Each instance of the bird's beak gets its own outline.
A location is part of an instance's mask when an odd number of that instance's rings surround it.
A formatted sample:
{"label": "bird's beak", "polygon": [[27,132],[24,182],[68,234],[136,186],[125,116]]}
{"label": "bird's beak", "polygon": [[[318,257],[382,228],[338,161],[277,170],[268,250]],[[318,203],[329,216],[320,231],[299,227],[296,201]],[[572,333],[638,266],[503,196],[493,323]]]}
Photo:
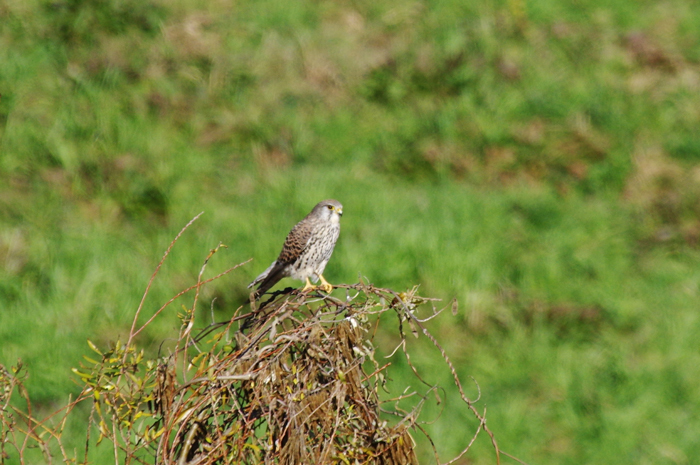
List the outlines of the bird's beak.
{"label": "bird's beak", "polygon": [[341,208],[337,208],[335,209],[340,217],[341,216],[343,215],[343,212]]}

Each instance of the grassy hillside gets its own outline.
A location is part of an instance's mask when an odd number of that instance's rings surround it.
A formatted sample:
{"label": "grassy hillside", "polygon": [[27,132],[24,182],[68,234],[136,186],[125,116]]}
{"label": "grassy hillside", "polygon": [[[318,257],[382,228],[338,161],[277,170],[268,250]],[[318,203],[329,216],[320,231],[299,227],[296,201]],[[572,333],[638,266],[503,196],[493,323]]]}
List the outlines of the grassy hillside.
{"label": "grassy hillside", "polygon": [[[529,463],[690,463],[700,452],[698,354],[700,274],[700,5],[690,0],[659,2],[544,1],[420,2],[123,1],[25,1],[0,4],[0,364],[11,365],[20,357],[30,371],[30,395],[49,412],[77,390],[69,372],[87,351],[86,338],[103,345],[126,334],[149,277],[174,235],[197,213],[206,212],[176,245],[146,301],[146,316],[195,279],[206,253],[221,241],[230,248],[217,254],[207,270],[211,275],[252,257],[255,261],[208,287],[201,308],[207,315],[212,301],[218,319],[226,319],[247,295],[245,286],[277,256],[286,232],[321,199],[332,197],[344,203],[343,231],[325,276],[332,282],[357,282],[359,275],[378,285],[404,291],[419,283],[422,295],[459,300],[459,312],[430,323],[466,381],[471,375],[479,382],[490,425],[502,448]],[[476,425],[469,414],[448,406],[431,430],[445,459],[460,450]],[[140,343],[155,351],[179,324],[175,314],[151,327]],[[489,441],[484,436],[467,457],[473,463],[494,463]],[[426,349],[421,363],[429,370],[439,354]],[[454,396],[450,377],[435,371],[435,378]]]}

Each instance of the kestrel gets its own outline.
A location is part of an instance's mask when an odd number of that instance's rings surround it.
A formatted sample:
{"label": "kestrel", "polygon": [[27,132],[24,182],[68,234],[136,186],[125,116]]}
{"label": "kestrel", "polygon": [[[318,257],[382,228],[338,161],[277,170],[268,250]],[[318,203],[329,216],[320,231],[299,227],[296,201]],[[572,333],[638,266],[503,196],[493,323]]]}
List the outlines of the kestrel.
{"label": "kestrel", "polygon": [[343,212],[341,203],[335,200],[324,200],[316,205],[307,216],[294,226],[284,242],[283,248],[278,258],[247,287],[250,288],[259,284],[255,293],[255,300],[286,276],[307,282],[302,291],[311,290],[317,288],[311,284],[310,279],[315,283],[320,279],[322,284],[318,287],[329,293],[333,287],[325,279],[322,274],[330,258],[339,235],[340,229],[339,221]]}

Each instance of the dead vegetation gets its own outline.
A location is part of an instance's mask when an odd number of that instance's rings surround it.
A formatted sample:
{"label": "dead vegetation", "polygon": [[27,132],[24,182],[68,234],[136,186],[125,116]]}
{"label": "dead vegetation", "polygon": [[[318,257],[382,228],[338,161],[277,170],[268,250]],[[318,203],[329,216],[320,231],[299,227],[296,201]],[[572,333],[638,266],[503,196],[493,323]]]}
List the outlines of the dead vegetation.
{"label": "dead vegetation", "polygon": [[[28,449],[39,446],[47,463],[58,462],[88,463],[93,448],[111,443],[115,463],[202,464],[291,464],[308,463],[381,464],[414,464],[418,462],[411,434],[426,434],[420,412],[426,400],[438,399],[452,408],[461,403],[476,416],[475,431],[465,431],[464,451],[448,463],[453,463],[468,451],[481,431],[489,434],[498,464],[501,452],[486,425],[485,411],[476,410],[477,399],[467,399],[453,366],[435,338],[422,323],[441,314],[433,300],[419,296],[415,289],[400,293],[366,284],[342,285],[331,296],[288,289],[276,292],[250,312],[241,306],[230,321],[211,324],[195,332],[195,309],[202,286],[237,267],[204,281],[202,275],[216,247],[209,255],[196,284],[178,294],[138,328],[138,308],[128,342],[118,342],[105,351],[90,343],[98,358],[86,357],[82,367],[74,370],[84,387],[78,398],[45,420],[33,419],[31,407],[19,370],[0,367],[0,463],[25,461]],[[178,297],[189,291],[195,296],[191,308],[182,307],[180,332],[168,355],[148,358],[136,343],[136,336]],[[439,388],[423,379],[410,359],[407,327],[414,336],[430,338],[459,389],[462,399],[439,399]],[[375,335],[382,319],[384,329],[394,320],[399,343],[390,356],[402,352],[423,390],[407,387],[401,393],[388,392],[386,381],[392,364],[375,357]],[[61,444],[68,415],[82,402],[91,406],[85,451],[67,452]],[[27,401],[24,409],[9,401],[14,392]],[[441,463],[431,438],[436,462]]]}

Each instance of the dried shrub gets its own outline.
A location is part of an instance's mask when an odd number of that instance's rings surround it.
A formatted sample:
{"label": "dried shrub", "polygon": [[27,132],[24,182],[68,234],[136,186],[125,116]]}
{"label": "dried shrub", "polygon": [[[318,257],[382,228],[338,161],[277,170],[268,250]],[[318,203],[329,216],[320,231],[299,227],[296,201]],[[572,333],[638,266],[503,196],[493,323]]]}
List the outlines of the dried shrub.
{"label": "dried shrub", "polygon": [[[137,322],[142,305],[137,310],[128,341],[116,343],[106,352],[90,342],[90,348],[99,355],[74,371],[85,385],[79,397],[55,415],[58,426],[32,418],[30,404],[19,376],[0,367],[0,451],[2,459],[18,454],[22,461],[28,446],[40,446],[49,464],[57,443],[63,462],[87,463],[91,443],[112,443],[115,461],[124,463],[195,464],[289,464],[308,463],[417,464],[411,430],[426,433],[419,418],[428,395],[436,396],[438,387],[425,382],[411,361],[404,326],[416,336],[430,338],[453,376],[462,400],[478,419],[478,427],[460,455],[447,463],[453,463],[468,451],[479,433],[486,430],[493,444],[498,463],[502,454],[485,423],[485,412],[477,411],[472,400],[465,396],[453,366],[435,338],[425,329],[423,322],[440,314],[431,299],[418,296],[415,288],[402,294],[363,283],[337,286],[345,291],[345,298],[287,289],[276,292],[258,306],[241,306],[230,321],[210,324],[195,333],[195,310],[202,286],[241,265],[205,281],[201,277],[216,247],[206,259],[197,283],[174,297],[137,329]],[[397,394],[388,393],[385,382],[390,363],[381,364],[375,357],[375,336],[381,318],[396,315],[400,342],[392,354],[402,351],[415,375],[427,387],[423,393],[407,390]],[[176,299],[191,290],[194,294],[193,305],[180,313],[180,332],[168,355],[150,358],[135,344],[136,337]],[[70,457],[62,445],[62,429],[67,415],[81,402],[92,403],[84,457]],[[27,401],[27,413],[10,405],[9,398],[16,388]],[[27,427],[20,427],[12,414],[21,416]],[[433,445],[436,463],[441,462]],[[241,314],[244,307],[253,310]],[[165,254],[164,261],[177,238]]]}

